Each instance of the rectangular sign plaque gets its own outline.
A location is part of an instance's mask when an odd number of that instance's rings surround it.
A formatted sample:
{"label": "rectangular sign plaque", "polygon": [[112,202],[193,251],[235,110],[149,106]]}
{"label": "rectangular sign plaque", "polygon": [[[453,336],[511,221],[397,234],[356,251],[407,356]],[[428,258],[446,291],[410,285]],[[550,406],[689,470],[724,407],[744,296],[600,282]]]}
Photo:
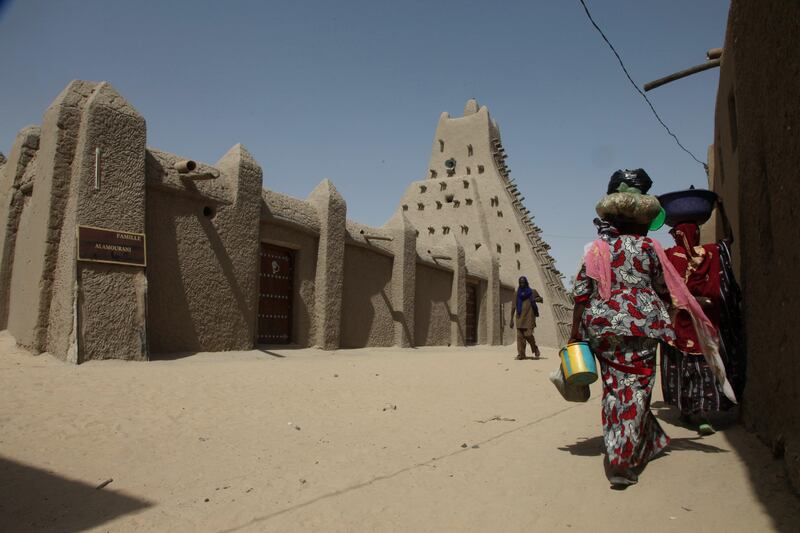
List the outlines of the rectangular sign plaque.
{"label": "rectangular sign plaque", "polygon": [[145,236],[144,234],[85,226],[78,226],[78,261],[118,264],[145,267],[146,263]]}

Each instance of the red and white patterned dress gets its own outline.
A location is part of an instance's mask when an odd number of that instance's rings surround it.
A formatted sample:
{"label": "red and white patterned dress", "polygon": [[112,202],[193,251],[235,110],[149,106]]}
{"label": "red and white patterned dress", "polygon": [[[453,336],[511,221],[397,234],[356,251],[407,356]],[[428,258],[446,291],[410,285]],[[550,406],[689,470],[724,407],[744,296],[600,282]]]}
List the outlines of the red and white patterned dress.
{"label": "red and white patterned dress", "polygon": [[655,383],[656,351],[659,342],[674,343],[675,337],[664,300],[669,298],[661,266],[651,239],[633,235],[604,236],[609,244],[611,256],[611,297],[606,301],[600,297],[594,280],[588,277],[584,265],[577,276],[573,291],[576,303],[584,303],[586,307],[582,322],[582,332],[600,363],[603,384],[602,419],[607,457],[611,466],[626,467],[639,467],[665,448],[670,441],[649,409],[652,392]]}

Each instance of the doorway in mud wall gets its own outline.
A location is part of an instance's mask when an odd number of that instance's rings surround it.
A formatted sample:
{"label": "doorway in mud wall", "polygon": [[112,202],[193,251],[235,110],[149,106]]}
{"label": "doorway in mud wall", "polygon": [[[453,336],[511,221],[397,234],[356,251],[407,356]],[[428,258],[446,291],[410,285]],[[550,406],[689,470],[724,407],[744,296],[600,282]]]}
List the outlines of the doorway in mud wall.
{"label": "doorway in mud wall", "polygon": [[466,286],[466,325],[465,340],[466,344],[471,345],[477,344],[478,337],[477,333],[478,317],[477,294],[477,285],[468,283]]}
{"label": "doorway in mud wall", "polygon": [[257,339],[258,344],[289,344],[292,340],[291,334],[292,324],[293,298],[294,251],[266,243],[261,243],[260,260],[260,280]]}

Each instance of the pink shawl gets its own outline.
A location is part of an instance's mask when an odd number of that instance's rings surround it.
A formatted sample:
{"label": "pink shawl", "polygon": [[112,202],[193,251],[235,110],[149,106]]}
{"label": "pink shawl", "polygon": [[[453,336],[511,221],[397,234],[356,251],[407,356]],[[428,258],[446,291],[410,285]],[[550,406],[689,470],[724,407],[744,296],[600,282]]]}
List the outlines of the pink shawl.
{"label": "pink shawl", "polygon": [[[655,249],[663,270],[666,284],[669,290],[673,306],[687,312],[690,316],[698,336],[705,361],[709,366],[727,398],[736,404],[736,399],[732,388],[727,379],[724,366],[719,353],[719,343],[718,336],[714,327],[695,298],[691,294],[683,279],[669,260],[661,244],[656,239],[650,239]],[[609,244],[600,238],[588,245],[584,258],[587,275],[596,282],[599,295],[605,302],[611,298],[611,256]]]}

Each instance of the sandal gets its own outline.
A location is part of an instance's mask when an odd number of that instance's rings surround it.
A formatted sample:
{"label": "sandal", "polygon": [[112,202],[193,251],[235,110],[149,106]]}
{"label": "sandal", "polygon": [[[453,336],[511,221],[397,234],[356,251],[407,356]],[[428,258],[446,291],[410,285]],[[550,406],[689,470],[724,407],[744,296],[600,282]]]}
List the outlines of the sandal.
{"label": "sandal", "polygon": [[716,431],[710,423],[706,422],[705,423],[701,423],[698,428],[698,433],[703,436],[708,436],[714,434]]}
{"label": "sandal", "polygon": [[612,487],[618,489],[623,489],[629,486],[634,485],[638,483],[638,476],[634,473],[630,471],[621,471],[615,473],[609,477],[609,481]]}

